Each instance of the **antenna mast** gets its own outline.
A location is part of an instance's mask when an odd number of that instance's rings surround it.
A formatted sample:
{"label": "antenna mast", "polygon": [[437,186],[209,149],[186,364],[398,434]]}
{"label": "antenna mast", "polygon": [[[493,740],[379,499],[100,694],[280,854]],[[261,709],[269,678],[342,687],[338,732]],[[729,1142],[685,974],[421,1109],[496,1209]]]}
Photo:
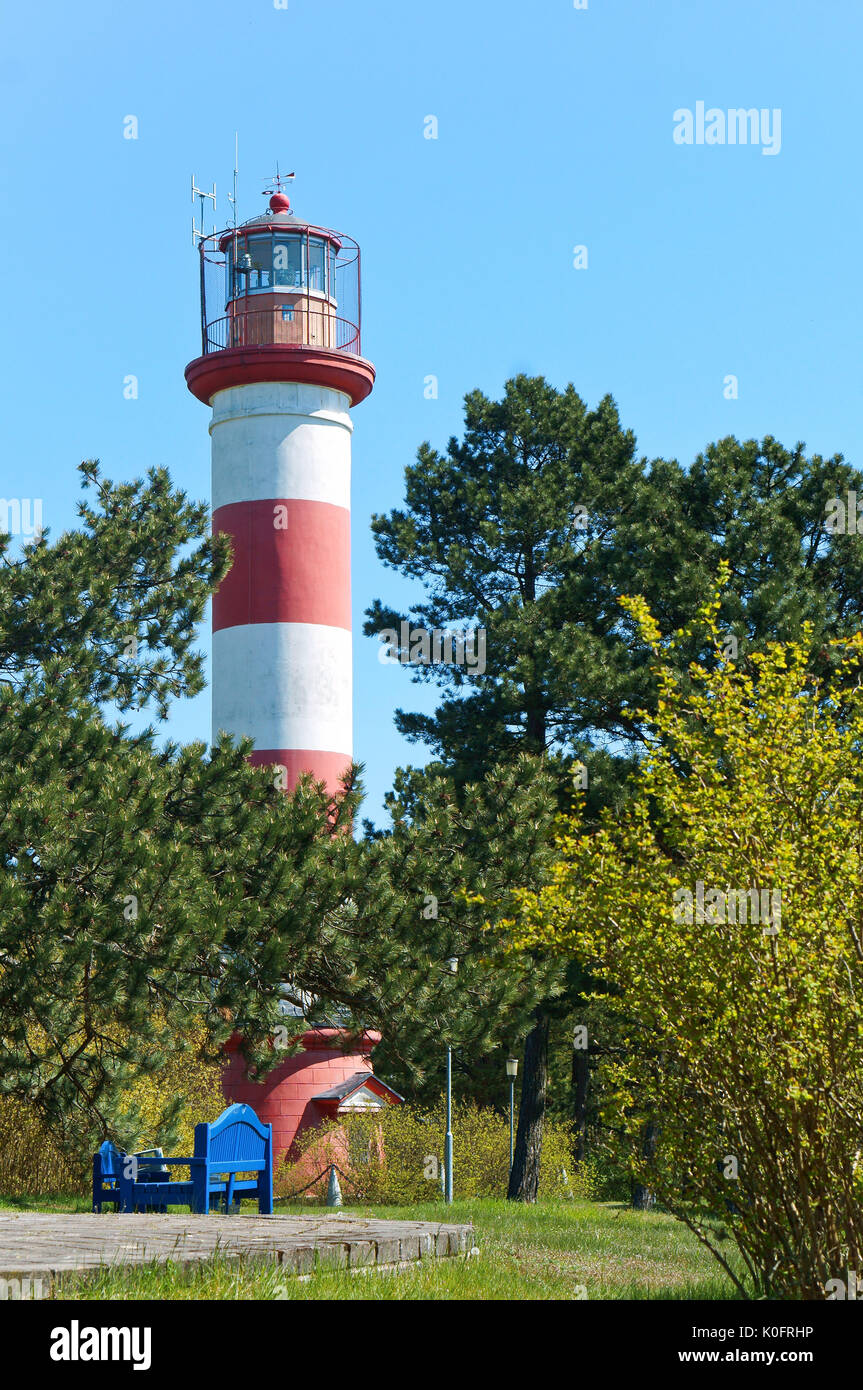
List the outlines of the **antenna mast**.
{"label": "antenna mast", "polygon": [[[200,208],[201,230],[197,230],[194,214],[192,220],[192,245],[196,246],[207,237],[204,224],[204,209],[205,199],[211,200],[213,204],[213,213],[215,217],[216,207],[216,185],[214,181],[211,193],[197,187],[194,173],[191,178],[191,197],[194,204],[196,198],[200,199]],[[214,224],[213,233],[216,229]]]}
{"label": "antenna mast", "polygon": [[232,220],[233,231],[234,254],[236,257],[237,237],[238,177],[238,133],[235,131],[235,156],[233,172],[233,196],[228,195],[228,201],[232,204],[233,214]]}

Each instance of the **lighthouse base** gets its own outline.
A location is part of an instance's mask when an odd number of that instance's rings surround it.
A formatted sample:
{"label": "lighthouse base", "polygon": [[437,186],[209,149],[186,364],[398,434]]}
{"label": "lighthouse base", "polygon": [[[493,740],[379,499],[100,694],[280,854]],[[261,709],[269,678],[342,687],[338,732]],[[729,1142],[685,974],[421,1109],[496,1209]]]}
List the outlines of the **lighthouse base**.
{"label": "lighthouse base", "polygon": [[341,1086],[361,1073],[373,1074],[369,1055],[381,1039],[381,1033],[369,1030],[358,1036],[340,1028],[308,1029],[298,1037],[303,1049],[279,1064],[263,1079],[253,1080],[248,1077],[237,1037],[226,1043],[228,1062],[222,1076],[222,1088],[226,1101],[250,1104],[263,1123],[273,1125],[274,1164],[278,1166],[286,1154],[291,1158],[296,1157],[296,1141],[306,1130],[318,1127],[324,1120],[333,1118],[333,1107],[327,1100],[314,1099]]}

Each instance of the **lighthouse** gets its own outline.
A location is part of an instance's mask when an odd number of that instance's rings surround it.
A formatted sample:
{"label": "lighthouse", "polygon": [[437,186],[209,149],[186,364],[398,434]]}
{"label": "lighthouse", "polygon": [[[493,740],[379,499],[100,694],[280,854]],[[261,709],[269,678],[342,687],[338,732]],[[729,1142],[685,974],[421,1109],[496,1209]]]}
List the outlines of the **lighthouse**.
{"label": "lighthouse", "polygon": [[201,242],[202,354],[185,368],[188,387],[210,410],[213,530],[232,536],[233,566],[212,600],[212,719],[214,739],[221,732],[254,740],[253,762],[284,768],[283,784],[290,789],[307,772],[334,793],[352,757],[352,666],[350,556],[351,409],[370,395],[376,373],[361,352],[360,250],[355,240],[297,218],[287,195],[277,187],[264,214]]}
{"label": "lighthouse", "polygon": [[[350,557],[351,410],[372,392],[375,369],[362,355],[360,250],[354,239],[297,217],[278,177],[264,214],[199,240],[202,351],[184,370],[190,392],[210,409],[213,531],[232,537],[233,565],[214,596],[212,608],[212,729],[253,740],[252,763],[273,766],[287,791],[307,772],[334,794],[352,759],[352,659]],[[263,1121],[272,1123],[277,1156],[289,1150],[297,1134],[361,1095],[364,1104],[391,1103],[400,1098],[372,1074],[369,1056],[379,1034],[348,1038],[339,1026],[298,1032],[302,1052],[279,1063],[262,1082],[248,1078],[234,1038],[222,1083],[227,1100],[249,1102]]]}

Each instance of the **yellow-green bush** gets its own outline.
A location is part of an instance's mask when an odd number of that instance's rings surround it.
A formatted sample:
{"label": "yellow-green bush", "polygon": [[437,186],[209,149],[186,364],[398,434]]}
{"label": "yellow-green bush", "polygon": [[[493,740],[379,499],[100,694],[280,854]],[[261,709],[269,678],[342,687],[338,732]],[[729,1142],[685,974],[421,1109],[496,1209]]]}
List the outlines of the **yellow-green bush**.
{"label": "yellow-green bush", "polygon": [[[286,1197],[299,1192],[316,1173],[322,1175],[314,1191],[318,1197],[325,1186],[327,1165],[334,1160],[348,1179],[343,1185],[345,1201],[357,1194],[372,1203],[406,1204],[433,1201],[441,1197],[440,1177],[445,1121],[442,1102],[429,1111],[406,1105],[388,1107],[379,1113],[346,1115],[302,1137],[296,1162],[282,1166],[276,1180],[276,1194]],[[509,1119],[492,1110],[466,1103],[453,1106],[454,1188],[458,1197],[506,1196],[509,1167]],[[574,1171],[571,1136],[566,1125],[548,1120],[544,1127],[539,1196],[592,1196],[594,1177],[589,1167]]]}
{"label": "yellow-green bush", "polygon": [[32,1106],[12,1097],[0,1097],[0,1191],[5,1196],[16,1196],[66,1192],[77,1193],[85,1191],[89,1185],[90,1171],[84,1155],[65,1148],[49,1133],[40,1117]]}
{"label": "yellow-green bush", "polygon": [[[156,1072],[143,1072],[122,1092],[117,1132],[110,1135],[123,1147],[132,1150],[158,1145],[175,1154],[192,1153],[195,1123],[214,1120],[225,1106],[220,1087],[220,1065],[198,1059],[199,1035],[193,1030],[187,1037],[187,1049],[179,1050]],[[62,1133],[49,1129],[32,1104],[9,1097],[0,1097],[0,1192],[9,1197],[54,1192],[82,1193],[89,1190],[92,1150],[81,1142],[73,1115]]]}

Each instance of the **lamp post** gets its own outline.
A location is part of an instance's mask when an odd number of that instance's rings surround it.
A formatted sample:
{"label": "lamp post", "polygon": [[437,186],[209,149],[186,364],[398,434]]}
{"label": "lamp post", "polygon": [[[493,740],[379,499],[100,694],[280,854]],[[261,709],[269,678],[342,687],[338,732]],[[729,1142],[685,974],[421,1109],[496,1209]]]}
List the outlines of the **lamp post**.
{"label": "lamp post", "polygon": [[[453,1175],[452,1171],[453,1159],[452,1114],[452,1052],[451,1045],[447,1044],[446,1084],[446,1126],[444,1160],[445,1188],[444,1195],[446,1204],[450,1205],[453,1200]],[[458,972],[458,958],[453,956],[447,959],[446,966],[453,975]]]}
{"label": "lamp post", "polygon": [[518,1066],[518,1059],[511,1056],[506,1059],[506,1073],[510,1081],[510,1149],[509,1170],[511,1175],[514,1158],[514,1089]]}

